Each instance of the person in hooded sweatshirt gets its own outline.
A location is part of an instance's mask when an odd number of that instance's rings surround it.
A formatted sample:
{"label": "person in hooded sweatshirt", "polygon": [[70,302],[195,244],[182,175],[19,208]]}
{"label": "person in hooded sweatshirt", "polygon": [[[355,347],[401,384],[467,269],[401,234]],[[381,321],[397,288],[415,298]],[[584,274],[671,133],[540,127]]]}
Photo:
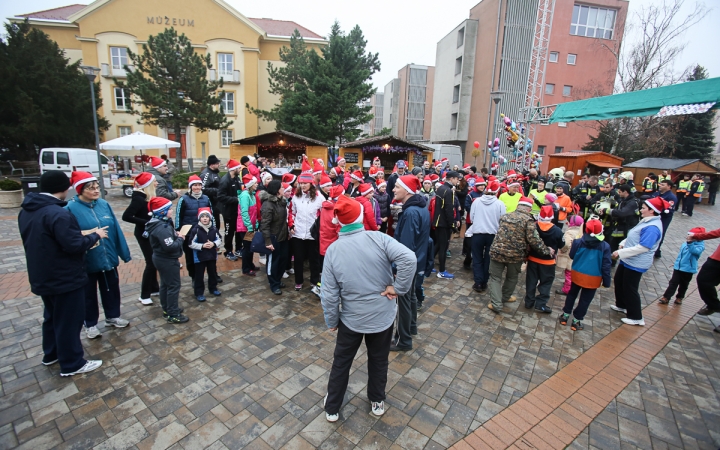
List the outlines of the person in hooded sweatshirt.
{"label": "person in hooded sweatshirt", "polygon": [[[569,256],[573,259],[571,273],[572,283],[559,319],[560,325],[567,325],[571,312],[573,316],[571,327],[572,331],[578,331],[583,329],[582,319],[583,320],[598,288],[602,285],[608,289],[611,284],[611,250],[609,245],[605,240],[602,223],[597,219],[590,219],[585,226],[585,233],[582,238],[573,241]],[[580,297],[577,307],[572,310],[579,293]]]}
{"label": "person in hooded sweatshirt", "polygon": [[[61,377],[89,372],[101,366],[102,360],[85,360],[80,335],[85,317],[85,288],[89,278],[85,270],[85,253],[103,238],[107,238],[107,231],[99,227],[94,233],[83,235],[77,220],[70,211],[64,209],[67,192],[71,185],[64,172],[57,170],[48,170],[40,176],[40,193],[29,192],[24,198],[18,218],[18,224],[26,256],[27,271],[32,293],[41,297],[44,305],[44,319],[42,325],[42,365],[49,366],[59,362]],[[48,270],[48,262],[52,262],[52,270]]]}
{"label": "person in hooded sweatshirt", "polygon": [[469,212],[471,224],[467,232],[471,234],[471,245],[473,276],[474,280],[473,290],[477,292],[485,292],[488,288],[490,260],[490,249],[499,227],[500,218],[506,214],[506,205],[495,196],[500,187],[498,181],[491,181],[484,190],[483,195],[472,202]]}
{"label": "person in hooded sweatshirt", "polygon": [[535,307],[535,311],[548,314],[553,311],[547,306],[553,281],[555,277],[555,256],[559,249],[565,246],[562,229],[552,223],[554,216],[554,211],[551,206],[545,205],[540,210],[537,226],[537,231],[545,246],[554,250],[553,255],[541,253],[531,248],[528,257],[526,280],[526,293],[524,301],[526,310]]}
{"label": "person in hooded sweatshirt", "polygon": [[178,193],[174,191],[170,183],[164,178],[168,172],[168,162],[161,158],[151,157],[149,162],[150,166],[146,171],[152,174],[158,182],[156,189],[156,195],[170,200],[174,200],[178,198]]}
{"label": "person in hooded sweatshirt", "polygon": [[159,273],[160,279],[160,300],[164,316],[168,323],[178,324],[187,322],[189,318],[182,314],[183,310],[178,306],[179,293],[181,285],[180,266],[178,259],[183,253],[184,237],[174,230],[172,219],[172,202],[161,197],[156,197],[150,200],[148,207],[152,217],[145,226],[153,251],[153,262]]}
{"label": "person in hooded sweatshirt", "polygon": [[105,316],[105,327],[125,328],[129,324],[128,320],[121,318],[121,296],[118,271],[119,259],[127,263],[131,260],[130,252],[122,231],[114,213],[108,202],[101,198],[99,182],[90,172],[74,171],[70,179],[78,195],[71,199],[65,207],[76,217],[82,230],[91,230],[105,227],[109,238],[100,241],[100,245],[89,249],[86,258],[86,269],[89,280],[86,286],[85,301],[85,320],[86,336],[90,339],[100,337],[101,333],[97,328],[99,316],[98,299],[98,288]]}
{"label": "person in hooded sweatshirt", "polygon": [[195,269],[193,280],[194,293],[198,301],[203,302],[207,300],[204,294],[205,289],[204,276],[206,269],[208,276],[208,287],[210,292],[216,297],[222,294],[217,288],[217,250],[222,243],[219,233],[213,222],[212,210],[208,207],[198,208],[197,216],[198,222],[190,231],[185,240],[192,251]]}

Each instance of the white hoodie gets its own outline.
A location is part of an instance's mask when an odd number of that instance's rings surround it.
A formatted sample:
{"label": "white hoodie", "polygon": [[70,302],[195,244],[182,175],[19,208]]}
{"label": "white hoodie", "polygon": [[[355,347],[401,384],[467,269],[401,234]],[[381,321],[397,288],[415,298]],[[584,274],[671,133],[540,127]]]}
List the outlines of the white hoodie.
{"label": "white hoodie", "polygon": [[499,227],[499,220],[506,212],[505,204],[497,199],[494,195],[483,195],[472,202],[470,213],[470,219],[472,223],[469,232],[473,234],[496,234]]}

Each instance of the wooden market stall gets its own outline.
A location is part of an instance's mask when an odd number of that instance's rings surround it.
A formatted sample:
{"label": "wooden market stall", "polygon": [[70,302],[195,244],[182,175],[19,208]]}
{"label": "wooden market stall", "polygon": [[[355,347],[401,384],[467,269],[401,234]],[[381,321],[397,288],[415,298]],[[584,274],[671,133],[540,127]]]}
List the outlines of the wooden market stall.
{"label": "wooden market stall", "polygon": [[720,171],[715,167],[698,159],[651,158],[638,160],[623,166],[623,171],[631,171],[634,175],[634,180],[636,185],[641,184],[647,175],[651,172],[658,176],[663,170],[667,170],[674,183],[676,183],[683,179],[684,174],[694,175],[699,174],[706,178],[706,187],[702,198],[705,203],[708,196],[708,178],[712,179],[716,177],[720,176]]}
{"label": "wooden market stall", "polygon": [[365,170],[372,165],[372,161],[377,155],[386,173],[390,173],[398,160],[403,160],[407,161],[410,169],[416,166],[421,166],[425,160],[432,161],[433,149],[424,145],[390,135],[373,137],[343,144],[339,150],[339,156],[345,158],[348,167],[357,164]]}
{"label": "wooden market stall", "polygon": [[281,152],[285,158],[291,164],[299,166],[303,154],[307,155],[309,160],[320,158],[327,162],[328,152],[328,144],[317,140],[282,130],[278,130],[269,133],[232,141],[230,148],[230,158],[239,161],[242,156],[247,156],[256,154],[261,157],[272,158],[276,160]]}
{"label": "wooden market stall", "polygon": [[575,175],[573,182],[573,186],[577,185],[582,174],[586,173],[590,175],[598,175],[612,170],[616,171],[620,169],[622,165],[623,158],[603,152],[595,151],[577,151],[552,154],[548,156],[548,161],[547,168],[549,170],[563,166],[568,171],[572,171]]}

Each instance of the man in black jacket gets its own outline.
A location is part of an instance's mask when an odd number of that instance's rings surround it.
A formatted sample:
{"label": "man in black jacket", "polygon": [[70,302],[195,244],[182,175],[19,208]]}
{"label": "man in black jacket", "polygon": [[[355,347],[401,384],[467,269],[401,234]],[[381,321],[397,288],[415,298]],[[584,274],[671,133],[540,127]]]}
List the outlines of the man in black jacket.
{"label": "man in black jacket", "polygon": [[221,212],[218,202],[218,194],[221,180],[219,173],[220,160],[214,155],[210,155],[207,160],[207,164],[201,173],[200,177],[202,184],[202,191],[210,200],[212,208],[215,224],[218,230],[221,228],[220,222]]}
{"label": "man in black jacket", "polygon": [[225,225],[224,241],[225,257],[232,262],[238,260],[238,254],[233,249],[233,239],[235,242],[235,248],[239,253],[242,246],[242,235],[236,233],[238,210],[238,192],[243,188],[239,174],[242,167],[238,161],[230,159],[226,165],[227,172],[222,178],[219,183],[218,194],[218,199],[223,212],[223,217]]}
{"label": "man in black jacket", "polygon": [[455,206],[454,208],[455,196],[454,187],[458,184],[460,177],[459,172],[451,171],[446,174],[446,180],[444,184],[437,188],[436,193],[435,208],[432,220],[432,224],[435,228],[435,254],[439,256],[439,261],[438,278],[452,279],[455,275],[446,272],[446,260],[450,237],[453,229],[460,229],[460,222],[455,217]]}
{"label": "man in black jacket", "polygon": [[[624,183],[616,189],[620,198],[620,202],[617,208],[611,210],[610,215],[614,221],[614,225],[612,233],[612,239],[610,243],[612,252],[617,250],[620,242],[626,238],[628,231],[637,225],[640,219],[639,211],[640,206],[632,191],[633,187]],[[617,261],[613,259],[613,264]]]}
{"label": "man in black jacket", "polygon": [[[103,365],[101,360],[85,360],[80,339],[85,313],[85,286],[88,281],[85,266],[85,253],[108,234],[104,228],[95,230],[92,234],[83,235],[76,218],[65,207],[65,199],[71,183],[63,171],[52,170],[44,173],[40,179],[40,193],[30,193],[25,197],[18,218],[18,223],[25,251],[31,292],[42,297],[44,305],[44,320],[42,326],[43,363],[47,367],[59,361],[61,377],[89,372]],[[52,269],[48,271],[48,263],[52,263]]]}

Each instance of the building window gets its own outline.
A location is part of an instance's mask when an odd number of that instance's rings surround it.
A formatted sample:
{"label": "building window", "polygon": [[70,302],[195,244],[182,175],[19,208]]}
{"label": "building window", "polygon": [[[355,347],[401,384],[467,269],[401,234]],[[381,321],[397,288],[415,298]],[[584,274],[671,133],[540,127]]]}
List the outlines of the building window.
{"label": "building window", "polygon": [[221,130],[221,147],[228,147],[230,146],[233,139],[233,131],[231,130]]}
{"label": "building window", "polygon": [[563,149],[563,147],[556,146],[555,149],[554,153],[562,153]]}
{"label": "building window", "polygon": [[113,70],[124,70],[124,68],[128,63],[127,52],[127,48],[123,47],[110,47],[111,53],[111,61]]}
{"label": "building window", "polygon": [[568,54],[567,59],[567,64],[570,65],[575,65],[577,56],[576,54]]}
{"label": "building window", "polygon": [[537,153],[540,155],[544,155],[546,150],[546,146],[542,145],[537,147]]}
{"label": "building window", "polygon": [[114,90],[114,100],[115,110],[127,110],[131,109],[131,104],[130,99],[126,92],[125,92],[123,88],[115,87]]}
{"label": "building window", "polygon": [[462,46],[464,43],[464,27],[459,30],[458,31],[457,42],[457,46],[458,48]]}
{"label": "building window", "polygon": [[227,53],[218,53],[218,75],[223,76],[233,75],[233,54]]}
{"label": "building window", "polygon": [[457,129],[458,115],[457,113],[453,113],[452,115],[451,113],[451,124],[450,129],[453,130]]}
{"label": "building window", "polygon": [[549,95],[553,95],[554,93],[555,84],[547,83],[546,86],[545,93]]}
{"label": "building window", "polygon": [[461,85],[455,85],[453,89],[453,103],[457,103],[459,102],[460,86]]}
{"label": "building window", "polygon": [[569,97],[572,93],[572,86],[568,86],[566,84],[563,88],[563,96]]}
{"label": "building window", "polygon": [[570,33],[572,35],[600,38],[608,39],[612,39],[617,11],[613,9],[608,9],[575,4],[573,10]]}
{"label": "building window", "polygon": [[118,137],[121,137],[129,135],[132,133],[132,127],[128,126],[119,126],[118,129]]}
{"label": "building window", "polygon": [[553,63],[557,63],[558,62],[559,54],[558,52],[550,52],[549,55],[549,62]]}
{"label": "building window", "polygon": [[235,109],[234,92],[225,92],[222,98],[221,103],[222,108],[225,114],[235,114]]}
{"label": "building window", "polygon": [[462,67],[462,57],[458,57],[457,59],[456,57],[455,68],[455,75],[459,75],[461,73]]}

